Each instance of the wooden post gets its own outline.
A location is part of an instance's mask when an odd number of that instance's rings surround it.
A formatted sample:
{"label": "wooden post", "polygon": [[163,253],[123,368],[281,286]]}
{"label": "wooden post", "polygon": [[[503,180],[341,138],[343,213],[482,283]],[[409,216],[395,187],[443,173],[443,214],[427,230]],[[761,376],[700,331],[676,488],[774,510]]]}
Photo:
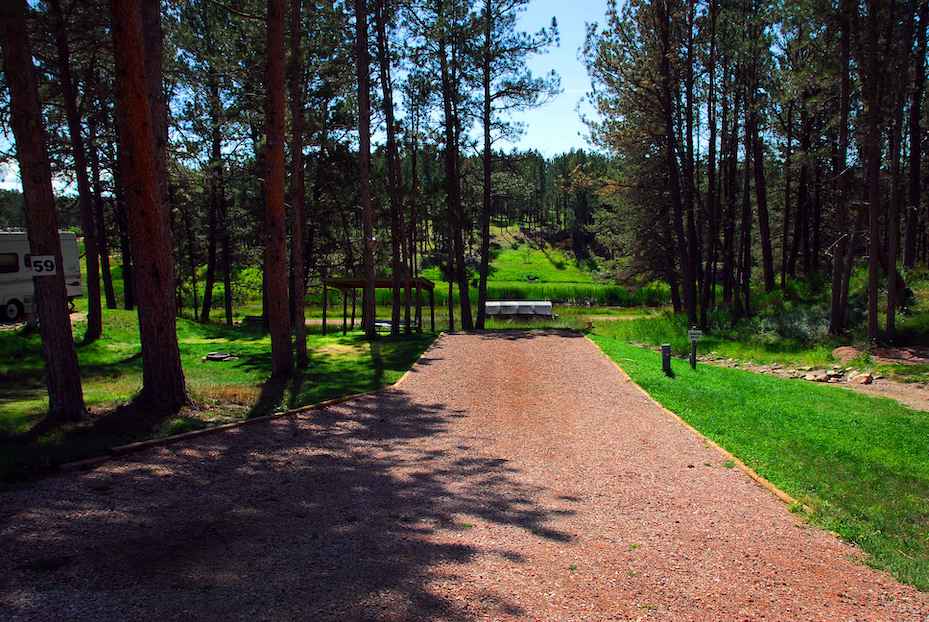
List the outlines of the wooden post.
{"label": "wooden post", "polygon": [[418,280],[416,282],[416,307],[415,318],[417,329],[417,333],[422,333],[422,314],[421,309],[422,305],[421,296],[420,284]]}
{"label": "wooden post", "polygon": [[367,313],[366,298],[367,300],[367,293],[366,289],[362,289],[362,293],[361,316],[361,326],[362,330],[365,330],[367,319],[366,317]]}
{"label": "wooden post", "polygon": [[325,281],[323,281],[323,289],[322,312],[322,335],[327,335],[327,310],[328,292],[327,285]]}
{"label": "wooden post", "polygon": [[347,289],[340,289],[341,294],[343,303],[343,314],[342,331],[343,337],[347,332]]}
{"label": "wooden post", "polygon": [[357,290],[354,286],[352,289],[352,303],[351,322],[350,329],[353,330],[355,329],[356,315]]}
{"label": "wooden post", "polygon": [[416,284],[416,332],[421,333],[423,332],[423,299],[419,289],[419,280],[417,277]]}
{"label": "wooden post", "polygon": [[436,330],[435,325],[435,314],[434,293],[434,289],[429,291],[430,299],[431,328],[431,332],[435,333]]}

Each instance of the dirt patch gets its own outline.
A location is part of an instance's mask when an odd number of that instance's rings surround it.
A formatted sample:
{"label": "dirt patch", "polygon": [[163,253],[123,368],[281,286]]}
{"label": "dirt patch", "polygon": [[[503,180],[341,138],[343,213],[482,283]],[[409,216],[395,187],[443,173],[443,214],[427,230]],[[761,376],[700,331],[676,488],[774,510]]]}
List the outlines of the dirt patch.
{"label": "dirt patch", "polygon": [[351,344],[345,344],[334,343],[314,348],[313,355],[327,355],[340,356],[348,354],[349,355],[358,355],[363,354],[363,346]]}
{"label": "dirt patch", "polygon": [[853,359],[867,355],[877,364],[902,364],[906,365],[929,364],[929,349],[917,347],[889,347],[875,348],[869,351],[864,351],[851,346],[843,346],[833,350],[832,354],[834,358],[844,364]]}
{"label": "dirt patch", "polygon": [[261,394],[261,387],[245,385],[219,385],[208,387],[202,387],[197,390],[197,399],[212,400],[225,404],[251,405],[257,402]]}

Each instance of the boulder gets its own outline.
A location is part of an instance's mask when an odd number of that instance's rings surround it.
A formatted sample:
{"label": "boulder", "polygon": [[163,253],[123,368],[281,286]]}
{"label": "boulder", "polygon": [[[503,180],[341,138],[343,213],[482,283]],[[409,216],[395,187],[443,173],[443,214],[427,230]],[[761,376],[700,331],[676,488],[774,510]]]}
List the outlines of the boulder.
{"label": "boulder", "polygon": [[871,385],[874,381],[874,377],[869,373],[861,373],[857,374],[850,379],[850,382],[861,385]]}
{"label": "boulder", "polygon": [[829,379],[829,375],[822,371],[813,371],[802,376],[805,380],[815,382],[827,382]]}

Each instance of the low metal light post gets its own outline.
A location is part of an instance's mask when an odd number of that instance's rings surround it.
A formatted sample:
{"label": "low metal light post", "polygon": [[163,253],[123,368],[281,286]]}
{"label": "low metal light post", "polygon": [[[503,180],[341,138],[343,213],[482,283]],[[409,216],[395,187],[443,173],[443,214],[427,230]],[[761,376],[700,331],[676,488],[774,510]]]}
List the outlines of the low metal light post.
{"label": "low metal light post", "polygon": [[671,376],[673,374],[671,364],[671,344],[661,344],[662,367],[663,371],[667,376]]}

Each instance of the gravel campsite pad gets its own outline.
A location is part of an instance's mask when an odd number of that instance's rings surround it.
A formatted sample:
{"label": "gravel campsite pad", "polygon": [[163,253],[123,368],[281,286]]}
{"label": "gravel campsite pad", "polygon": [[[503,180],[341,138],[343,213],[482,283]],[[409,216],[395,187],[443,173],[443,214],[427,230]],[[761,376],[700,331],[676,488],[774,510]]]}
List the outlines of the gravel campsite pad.
{"label": "gravel campsite pad", "polygon": [[64,620],[490,620],[513,619],[548,620],[926,620],[929,598],[856,560],[859,550],[791,515],[785,506],[642,394],[588,340],[572,334],[514,333],[443,336],[399,387],[323,410],[214,434],[133,455],[90,472],[65,474],[0,492],[0,618]]}

